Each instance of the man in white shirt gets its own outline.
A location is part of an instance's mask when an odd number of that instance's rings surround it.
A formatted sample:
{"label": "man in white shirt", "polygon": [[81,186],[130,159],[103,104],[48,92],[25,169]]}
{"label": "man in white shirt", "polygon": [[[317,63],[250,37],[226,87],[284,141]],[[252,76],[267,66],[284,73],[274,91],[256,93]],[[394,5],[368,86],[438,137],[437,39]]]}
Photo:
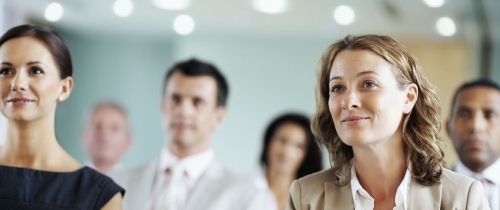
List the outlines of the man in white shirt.
{"label": "man in white shirt", "polygon": [[90,161],[88,165],[102,173],[107,174],[115,170],[119,169],[119,163],[124,154],[129,150],[132,141],[127,114],[124,108],[119,104],[112,102],[101,102],[94,105],[88,117],[87,122],[82,135],[82,143]]}
{"label": "man in white shirt", "polygon": [[452,169],[457,172],[470,176],[481,181],[483,184],[492,210],[500,210],[500,86],[493,81],[486,79],[479,79],[464,84],[458,88],[454,96],[452,106],[450,118],[447,122],[447,132],[453,143],[460,159],[455,163]]}
{"label": "man in white shirt", "polygon": [[175,64],[167,73],[164,80],[161,110],[164,129],[166,131],[165,146],[161,151],[160,157],[146,165],[117,174],[114,179],[128,191],[124,201],[124,210],[208,210],[220,196],[221,192],[233,181],[233,176],[215,162],[214,154],[211,148],[213,134],[217,128],[223,121],[228,93],[228,85],[223,75],[212,65],[195,59],[192,59]]}

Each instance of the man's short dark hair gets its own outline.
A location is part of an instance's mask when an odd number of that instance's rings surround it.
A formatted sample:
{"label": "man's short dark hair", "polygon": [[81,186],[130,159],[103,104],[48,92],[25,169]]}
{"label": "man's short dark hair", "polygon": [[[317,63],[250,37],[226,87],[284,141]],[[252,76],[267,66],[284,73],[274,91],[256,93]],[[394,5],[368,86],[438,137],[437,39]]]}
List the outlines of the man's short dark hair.
{"label": "man's short dark hair", "polygon": [[495,89],[499,91],[500,91],[500,85],[494,81],[490,79],[486,78],[479,78],[481,79],[472,80],[462,84],[455,92],[453,96],[450,112],[451,116],[453,112],[453,108],[456,102],[458,95],[462,92],[468,89],[480,87],[491,88]]}
{"label": "man's short dark hair", "polygon": [[227,98],[229,94],[229,87],[227,82],[224,76],[214,65],[198,60],[192,57],[191,59],[184,61],[179,62],[174,64],[167,72],[164,79],[163,84],[162,96],[164,97],[166,87],[169,79],[174,73],[178,72],[186,76],[190,76],[194,77],[199,76],[208,76],[213,78],[216,82],[217,90],[217,94],[216,103],[217,107],[225,107],[227,103]]}

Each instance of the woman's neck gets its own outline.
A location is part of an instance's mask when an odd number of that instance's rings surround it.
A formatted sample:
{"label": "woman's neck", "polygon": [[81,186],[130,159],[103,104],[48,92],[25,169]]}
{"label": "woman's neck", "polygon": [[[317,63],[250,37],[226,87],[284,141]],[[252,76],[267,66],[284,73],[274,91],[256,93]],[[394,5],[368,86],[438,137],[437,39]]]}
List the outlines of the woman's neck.
{"label": "woman's neck", "polygon": [[[0,151],[0,164],[4,165],[27,168],[47,170],[62,170],[62,171],[75,169],[75,163],[76,161],[67,154],[58,143],[55,136],[53,123],[29,122],[12,122],[8,122],[6,140]],[[63,161],[69,161],[66,163]]]}
{"label": "woman's neck", "polygon": [[389,141],[364,148],[353,148],[354,154],[354,161],[353,161],[357,177],[364,189],[376,200],[394,199],[397,189],[402,181],[408,166],[407,163],[406,156],[404,155],[402,139]]}

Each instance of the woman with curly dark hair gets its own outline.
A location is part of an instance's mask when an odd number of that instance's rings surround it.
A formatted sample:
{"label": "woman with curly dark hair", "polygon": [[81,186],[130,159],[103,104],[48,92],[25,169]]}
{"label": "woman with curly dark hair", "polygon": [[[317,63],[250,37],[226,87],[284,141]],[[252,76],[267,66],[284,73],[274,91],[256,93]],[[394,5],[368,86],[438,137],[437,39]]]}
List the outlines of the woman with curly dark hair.
{"label": "woman with curly dark hair", "polygon": [[397,41],[387,36],[364,35],[362,36],[349,36],[333,44],[327,49],[322,58],[317,82],[317,108],[312,124],[313,131],[318,140],[328,148],[332,168],[294,181],[291,187],[288,209],[302,210],[339,209],[371,210],[378,209],[489,209],[480,182],[457,174],[444,168],[443,153],[438,144],[438,135],[440,128],[439,106],[436,91],[423,75],[415,58]]}

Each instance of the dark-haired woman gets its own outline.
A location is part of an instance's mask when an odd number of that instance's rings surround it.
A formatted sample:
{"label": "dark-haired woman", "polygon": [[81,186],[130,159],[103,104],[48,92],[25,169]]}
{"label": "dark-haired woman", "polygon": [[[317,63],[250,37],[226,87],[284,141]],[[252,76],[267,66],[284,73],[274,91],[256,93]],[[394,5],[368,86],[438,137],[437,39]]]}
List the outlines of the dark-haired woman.
{"label": "dark-haired woman", "polygon": [[124,190],[107,177],[87,167],[83,167],[58,144],[55,133],[55,115],[57,105],[69,97],[73,87],[72,66],[69,52],[63,41],[56,32],[48,28],[29,25],[22,25],[9,29],[0,39],[0,110],[7,120],[6,143],[0,148],[0,208],[10,210],[48,210],[91,209],[116,210],[121,209],[121,202]]}
{"label": "dark-haired woman", "polygon": [[304,115],[293,113],[287,113],[279,116],[270,123],[265,132],[262,152],[260,160],[262,167],[257,173],[250,177],[245,178],[224,193],[217,209],[222,210],[238,209],[239,210],[281,210],[285,208],[288,200],[288,190],[291,183],[294,179],[302,177],[321,170],[322,169],[320,149],[314,140],[310,127],[310,120]]}

